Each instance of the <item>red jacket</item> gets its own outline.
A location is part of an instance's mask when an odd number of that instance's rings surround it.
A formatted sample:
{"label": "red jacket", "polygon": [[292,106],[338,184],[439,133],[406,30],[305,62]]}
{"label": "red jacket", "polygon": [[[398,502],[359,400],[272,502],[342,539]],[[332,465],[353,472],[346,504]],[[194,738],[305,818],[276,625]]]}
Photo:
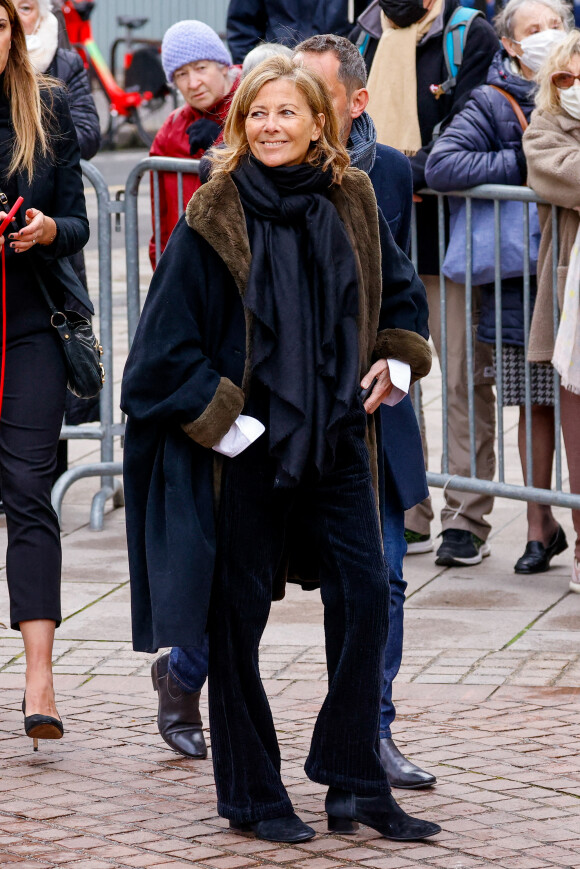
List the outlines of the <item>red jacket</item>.
{"label": "red jacket", "polygon": [[[239,72],[229,93],[209,110],[205,112],[194,109],[187,104],[171,113],[156,135],[150,150],[150,155],[183,158],[201,158],[205,152],[201,149],[194,155],[190,154],[188,137],[186,130],[194,122],[205,117],[223,126],[230,106],[233,95],[238,86],[240,79]],[[183,203],[178,202],[177,174],[173,173],[159,173],[159,201],[161,232],[161,253],[164,250],[170,235],[181,214],[195,191],[200,187],[199,175],[183,174]],[[150,259],[154,270],[156,265],[154,236],[152,236],[149,247]],[[153,180],[151,179],[152,214],[154,232],[153,200]]]}

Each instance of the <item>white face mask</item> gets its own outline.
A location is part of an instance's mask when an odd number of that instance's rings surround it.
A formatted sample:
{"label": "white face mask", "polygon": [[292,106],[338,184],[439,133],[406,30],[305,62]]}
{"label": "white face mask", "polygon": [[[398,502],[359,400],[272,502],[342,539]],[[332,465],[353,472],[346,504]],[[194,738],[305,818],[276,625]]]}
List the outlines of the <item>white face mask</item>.
{"label": "white face mask", "polygon": [[560,102],[563,109],[573,118],[580,120],[580,87],[576,81],[573,86],[565,90],[559,90]]}
{"label": "white face mask", "polygon": [[552,29],[548,29],[533,34],[525,38],[519,42],[511,40],[522,48],[523,54],[518,57],[521,63],[534,72],[538,72],[554,46],[562,41],[566,36],[565,31]]}

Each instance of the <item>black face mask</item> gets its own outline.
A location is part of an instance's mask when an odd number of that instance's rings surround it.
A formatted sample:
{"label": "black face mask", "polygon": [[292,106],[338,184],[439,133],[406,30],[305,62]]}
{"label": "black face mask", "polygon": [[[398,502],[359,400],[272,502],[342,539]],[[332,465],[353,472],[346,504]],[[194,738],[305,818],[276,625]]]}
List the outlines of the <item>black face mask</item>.
{"label": "black face mask", "polygon": [[428,10],[424,8],[422,0],[379,0],[379,5],[389,19],[397,26],[403,28],[410,26],[420,20],[426,15]]}

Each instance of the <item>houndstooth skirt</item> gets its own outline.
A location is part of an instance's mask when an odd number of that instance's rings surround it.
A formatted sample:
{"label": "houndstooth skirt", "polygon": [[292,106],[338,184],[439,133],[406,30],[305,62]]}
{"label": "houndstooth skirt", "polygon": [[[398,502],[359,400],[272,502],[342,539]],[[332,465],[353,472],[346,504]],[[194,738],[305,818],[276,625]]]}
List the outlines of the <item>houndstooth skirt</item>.
{"label": "houndstooth skirt", "polygon": [[[525,406],[525,356],[524,347],[504,344],[502,348],[503,374],[503,406]],[[531,404],[550,406],[554,406],[554,369],[550,363],[529,363],[530,374]],[[497,379],[497,363],[496,350],[494,346],[493,351],[494,364]]]}

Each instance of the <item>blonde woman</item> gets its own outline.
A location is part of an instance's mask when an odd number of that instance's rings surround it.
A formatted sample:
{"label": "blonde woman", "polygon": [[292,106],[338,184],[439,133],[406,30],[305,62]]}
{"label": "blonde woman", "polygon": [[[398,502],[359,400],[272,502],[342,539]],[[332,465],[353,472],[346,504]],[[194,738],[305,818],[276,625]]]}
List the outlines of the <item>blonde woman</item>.
{"label": "blonde woman", "polygon": [[81,176],[79,147],[64,94],[47,81],[38,80],[29,60],[23,28],[11,0],[0,0],[0,188],[10,206],[22,195],[24,202],[20,210],[22,229],[11,227],[0,239],[4,247],[6,276],[4,392],[0,416],[0,472],[8,535],[6,568],[13,628],[22,632],[26,656],[25,731],[30,738],[60,738],[64,731],[55,705],[51,661],[55,627],[61,622],[60,595],[61,554],[59,525],[49,499],[64,408],[67,378],[60,340],[51,323],[51,313],[34,276],[40,273],[56,307],[62,307],[66,291],[92,311],[91,303],[66,258],[85,246],[89,233]]}
{"label": "blonde woman", "polygon": [[[262,62],[240,84],[225,125],[225,147],[214,152],[212,179],[196,193],[173,233],[153,280],[124,376],[122,404],[129,417],[125,449],[128,529],[135,647],[149,652],[167,645],[200,645],[209,619],[210,726],[219,811],[232,828],[270,841],[301,842],[315,833],[296,816],[280,775],[280,754],[270,709],[259,674],[258,648],[276,588],[288,572],[319,579],[324,607],[330,689],[316,724],[306,771],[311,780],[330,786],[326,801],[330,830],[351,833],[359,820],[392,839],[419,839],[439,832],[437,825],[409,817],[395,804],[379,757],[378,730],[383,658],[388,626],[388,572],[383,558],[376,506],[376,442],[374,412],[391,389],[386,358],[391,355],[410,363],[414,379],[427,373],[431,358],[426,340],[418,334],[416,295],[424,293],[411,265],[379,223],[375,197],[367,175],[349,166],[326,85],[313,73],[280,56]],[[373,387],[363,406],[358,387]],[[214,494],[219,496],[219,512],[214,526]],[[381,282],[380,238],[384,239]],[[221,468],[221,487],[213,489]]]}
{"label": "blonde woman", "polygon": [[[558,303],[562,307],[568,267],[580,221],[578,207],[580,199],[580,33],[576,29],[552,52],[539,74],[539,89],[536,103],[537,107],[523,141],[528,169],[528,182],[535,191],[549,202],[558,206]],[[539,213],[542,233],[537,272],[538,291],[531,325],[528,358],[532,362],[549,362],[554,358],[555,340],[553,316],[552,252],[553,248],[551,207],[539,206]],[[568,369],[577,371],[570,381],[563,375],[560,391],[562,427],[570,477],[570,488],[573,493],[580,493],[580,374],[580,324],[576,323],[576,341],[571,343],[571,357],[566,360]],[[570,589],[580,593],[580,510],[572,510],[572,516],[576,537]],[[562,368],[555,364],[561,374]]]}

